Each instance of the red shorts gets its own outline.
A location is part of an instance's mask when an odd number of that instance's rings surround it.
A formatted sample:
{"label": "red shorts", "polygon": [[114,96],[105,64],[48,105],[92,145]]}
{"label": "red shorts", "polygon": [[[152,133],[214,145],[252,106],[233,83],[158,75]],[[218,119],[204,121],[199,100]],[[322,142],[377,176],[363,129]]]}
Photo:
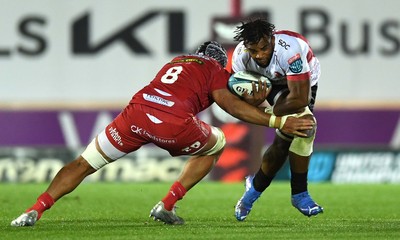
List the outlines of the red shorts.
{"label": "red shorts", "polygon": [[145,144],[152,143],[168,151],[172,156],[187,155],[195,154],[207,143],[211,135],[211,127],[207,124],[195,117],[180,118],[171,114],[141,105],[135,104],[129,104],[105,129],[106,136],[113,146],[121,152],[128,153],[135,151]]}

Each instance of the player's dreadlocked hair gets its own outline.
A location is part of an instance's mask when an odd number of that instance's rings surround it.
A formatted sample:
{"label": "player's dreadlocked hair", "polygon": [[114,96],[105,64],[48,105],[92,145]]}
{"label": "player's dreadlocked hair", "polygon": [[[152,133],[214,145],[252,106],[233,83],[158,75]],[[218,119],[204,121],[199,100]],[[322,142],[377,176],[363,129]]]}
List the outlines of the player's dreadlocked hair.
{"label": "player's dreadlocked hair", "polygon": [[234,40],[239,42],[243,40],[245,44],[251,44],[258,43],[262,38],[266,37],[266,36],[270,38],[274,34],[275,28],[275,26],[265,20],[261,19],[257,19],[255,20],[251,20],[246,23],[242,22],[241,21],[242,25],[237,27],[235,31],[236,35],[234,36]]}

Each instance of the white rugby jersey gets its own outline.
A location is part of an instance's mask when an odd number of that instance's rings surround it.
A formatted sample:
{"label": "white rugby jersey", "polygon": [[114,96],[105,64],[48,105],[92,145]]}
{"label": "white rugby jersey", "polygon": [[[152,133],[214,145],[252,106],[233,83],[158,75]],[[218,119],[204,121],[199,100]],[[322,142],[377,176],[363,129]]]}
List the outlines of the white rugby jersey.
{"label": "white rugby jersey", "polygon": [[320,76],[320,65],[318,60],[314,55],[312,50],[304,36],[287,30],[274,32],[275,40],[274,51],[270,63],[266,68],[258,66],[247,51],[242,40],[235,48],[232,58],[232,70],[235,72],[247,70],[259,73],[267,77],[273,85],[287,85],[287,81],[292,81],[310,79],[311,86],[316,85]]}

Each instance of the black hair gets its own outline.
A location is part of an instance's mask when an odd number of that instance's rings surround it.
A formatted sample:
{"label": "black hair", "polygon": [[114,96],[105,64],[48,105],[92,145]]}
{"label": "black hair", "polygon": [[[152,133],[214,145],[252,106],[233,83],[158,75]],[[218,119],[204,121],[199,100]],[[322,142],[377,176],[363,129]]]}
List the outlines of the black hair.
{"label": "black hair", "polygon": [[228,60],[227,53],[226,49],[219,43],[215,41],[207,41],[200,45],[196,51],[196,54],[205,55],[212,58],[216,60],[220,63],[222,67],[226,67],[227,61]]}
{"label": "black hair", "polygon": [[255,20],[250,20],[245,23],[243,21],[241,26],[236,27],[235,33],[234,40],[239,42],[243,40],[245,44],[251,44],[258,43],[262,38],[267,37],[271,38],[275,31],[275,26],[267,21],[263,19],[257,19]]}

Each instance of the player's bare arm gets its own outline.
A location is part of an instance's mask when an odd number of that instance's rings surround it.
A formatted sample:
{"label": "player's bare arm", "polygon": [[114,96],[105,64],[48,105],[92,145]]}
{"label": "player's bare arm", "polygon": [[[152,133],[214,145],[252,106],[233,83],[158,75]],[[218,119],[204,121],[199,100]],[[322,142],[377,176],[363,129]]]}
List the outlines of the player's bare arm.
{"label": "player's bare arm", "polygon": [[285,93],[281,95],[275,104],[273,110],[275,115],[280,116],[296,113],[302,112],[309,103],[310,99],[310,82],[308,78],[304,80],[292,81],[287,81],[288,83],[289,92],[285,98]]}
{"label": "player's bare arm", "polygon": [[[266,113],[260,109],[249,104],[242,100],[238,97],[234,95],[227,89],[220,89],[212,92],[213,99],[220,107],[228,113],[237,118],[243,121],[258,125],[269,126],[271,115]],[[282,118],[278,117],[275,128],[279,128],[283,130],[287,133],[294,134],[300,136],[306,136],[305,134],[299,131],[312,129],[314,125],[314,121],[307,119],[303,119],[292,117]],[[283,119],[285,121],[280,121]]]}

